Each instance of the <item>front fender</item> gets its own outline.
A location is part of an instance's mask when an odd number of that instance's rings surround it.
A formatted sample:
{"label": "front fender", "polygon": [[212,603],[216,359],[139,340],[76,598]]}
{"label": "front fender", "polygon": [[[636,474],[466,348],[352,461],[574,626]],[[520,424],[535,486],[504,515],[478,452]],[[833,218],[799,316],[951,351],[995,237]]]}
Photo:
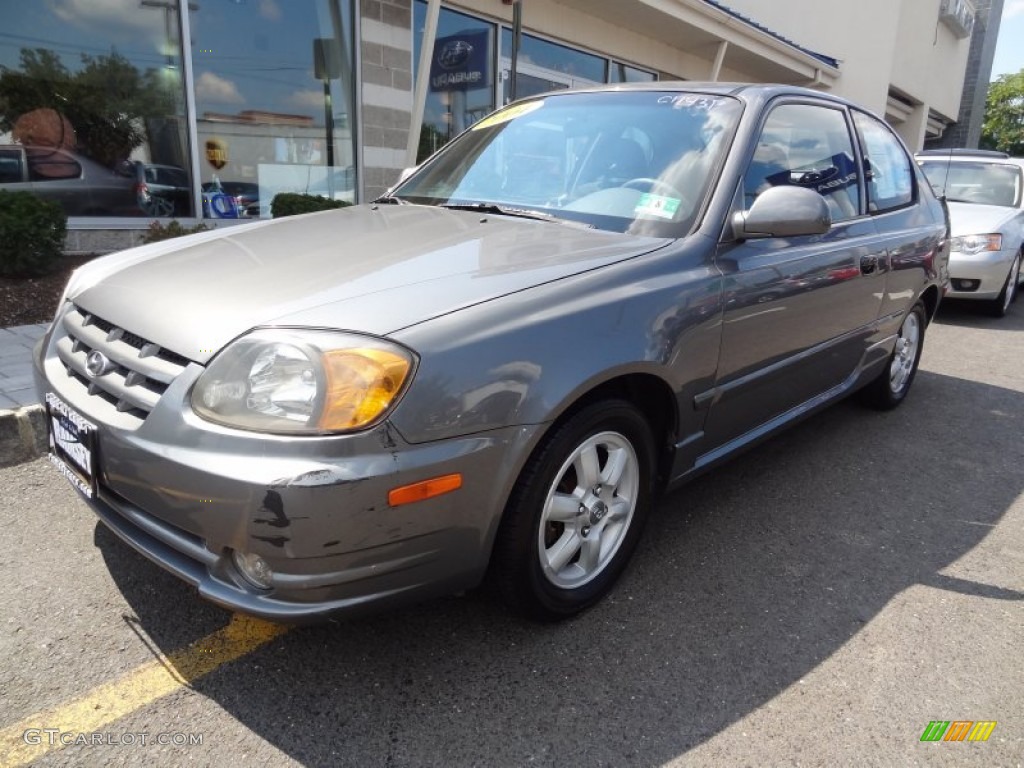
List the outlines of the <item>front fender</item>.
{"label": "front fender", "polygon": [[402,331],[395,338],[420,353],[421,363],[415,380],[390,420],[405,439],[412,443],[443,439],[502,427],[551,422],[587,392],[614,377],[639,373],[657,376],[684,402],[712,385],[718,358],[721,305],[721,276],[710,260],[710,250],[690,244],[541,286],[454,313]]}

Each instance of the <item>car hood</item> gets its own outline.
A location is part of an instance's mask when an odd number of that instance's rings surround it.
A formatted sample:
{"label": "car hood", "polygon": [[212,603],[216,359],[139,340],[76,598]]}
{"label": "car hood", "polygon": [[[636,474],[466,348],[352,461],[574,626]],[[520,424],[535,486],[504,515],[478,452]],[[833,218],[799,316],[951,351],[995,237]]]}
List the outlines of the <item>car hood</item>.
{"label": "car hood", "polygon": [[230,228],[137,248],[90,263],[74,274],[66,296],[86,311],[193,360],[204,363],[230,340],[259,325],[326,327],[384,335],[452,311],[649,252],[669,241],[586,229],[578,226],[421,206],[380,205],[355,207]]}
{"label": "car hood", "polygon": [[950,217],[952,236],[958,236],[976,234],[999,233],[1007,223],[1018,217],[1024,218],[1024,210],[1010,207],[957,202],[950,201],[948,205]]}

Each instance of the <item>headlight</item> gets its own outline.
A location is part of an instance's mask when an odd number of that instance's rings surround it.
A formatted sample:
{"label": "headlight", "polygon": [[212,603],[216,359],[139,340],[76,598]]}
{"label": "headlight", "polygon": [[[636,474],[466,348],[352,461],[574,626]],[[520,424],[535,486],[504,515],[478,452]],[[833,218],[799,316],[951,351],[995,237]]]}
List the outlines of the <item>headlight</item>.
{"label": "headlight", "polygon": [[951,251],[972,255],[987,251],[998,251],[1002,249],[1002,238],[1001,234],[982,234],[980,235],[970,235],[952,238],[950,242]]}
{"label": "headlight", "polygon": [[258,330],[235,341],[218,354],[197,381],[191,396],[192,408],[200,417],[215,423],[249,430],[288,434],[325,434],[358,430],[376,424],[398,400],[410,378],[415,360],[410,351],[384,340],[345,333],[305,330]]}

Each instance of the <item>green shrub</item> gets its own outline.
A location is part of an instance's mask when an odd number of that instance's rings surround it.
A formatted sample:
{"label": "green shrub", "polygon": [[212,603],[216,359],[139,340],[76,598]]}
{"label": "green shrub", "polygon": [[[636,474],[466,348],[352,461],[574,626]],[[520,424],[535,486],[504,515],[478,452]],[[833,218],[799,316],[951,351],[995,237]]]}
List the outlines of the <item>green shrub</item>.
{"label": "green shrub", "polygon": [[176,220],[172,220],[165,225],[158,221],[154,220],[149,226],[147,232],[142,238],[142,242],[147,244],[196,233],[208,230],[210,228],[204,223],[200,223],[192,227],[184,227]]}
{"label": "green shrub", "polygon": [[60,206],[27,192],[12,192],[0,189],[0,276],[13,277],[27,277],[43,275],[50,271],[62,255],[66,231],[67,218]]}
{"label": "green shrub", "polygon": [[345,207],[352,204],[346,201],[330,199],[322,196],[290,193],[278,193],[273,199],[271,205],[272,218],[276,218]]}

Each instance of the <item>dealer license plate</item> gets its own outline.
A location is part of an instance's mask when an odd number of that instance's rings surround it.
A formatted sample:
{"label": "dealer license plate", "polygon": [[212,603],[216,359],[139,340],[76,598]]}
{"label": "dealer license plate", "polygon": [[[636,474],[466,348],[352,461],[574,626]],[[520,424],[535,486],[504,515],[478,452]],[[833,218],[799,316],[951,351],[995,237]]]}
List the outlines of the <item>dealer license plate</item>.
{"label": "dealer license plate", "polygon": [[96,439],[97,427],[77,413],[61,399],[52,393],[47,393],[45,398],[47,407],[49,442],[49,459],[68,480],[83,494],[89,498],[94,498],[96,491]]}

